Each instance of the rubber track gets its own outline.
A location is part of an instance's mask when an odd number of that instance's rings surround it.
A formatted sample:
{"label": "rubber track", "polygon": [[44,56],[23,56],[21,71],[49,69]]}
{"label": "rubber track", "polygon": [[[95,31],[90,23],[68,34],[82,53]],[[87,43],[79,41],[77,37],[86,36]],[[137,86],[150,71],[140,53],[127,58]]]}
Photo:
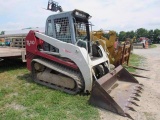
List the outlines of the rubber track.
{"label": "rubber track", "polygon": [[[57,86],[51,83],[49,83],[45,81],[43,81],[36,79],[35,74],[35,70],[33,71],[32,72],[33,77],[34,81],[38,83],[52,88],[58,90],[71,94],[76,94],[80,92],[84,89],[84,84],[82,76],[80,73],[80,72],[74,70],[67,67],[61,65],[52,61],[41,58],[36,58],[38,59],[33,59],[33,62],[36,62],[41,64],[44,65],[44,66],[56,71],[60,73],[61,74],[65,75],[71,78],[75,81],[76,85],[76,88],[72,89],[65,88],[62,86]],[[32,63],[32,67],[33,69],[33,65]]]}

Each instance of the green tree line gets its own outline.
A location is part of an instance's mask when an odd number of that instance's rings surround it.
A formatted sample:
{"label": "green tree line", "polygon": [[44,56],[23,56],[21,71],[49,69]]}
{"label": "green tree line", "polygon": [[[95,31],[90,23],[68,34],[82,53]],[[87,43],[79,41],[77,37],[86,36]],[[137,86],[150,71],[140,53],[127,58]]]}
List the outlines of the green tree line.
{"label": "green tree line", "polygon": [[133,31],[126,31],[128,32],[122,31],[120,31],[118,35],[119,36],[119,40],[122,41],[123,41],[127,38],[131,38],[132,39],[134,37],[138,38],[141,37],[146,37],[152,40],[153,43],[160,43],[160,29],[148,30],[144,28],[140,28],[135,31],[131,30]]}
{"label": "green tree line", "polygon": [[5,33],[5,31],[1,31],[0,34],[0,35],[4,35]]}

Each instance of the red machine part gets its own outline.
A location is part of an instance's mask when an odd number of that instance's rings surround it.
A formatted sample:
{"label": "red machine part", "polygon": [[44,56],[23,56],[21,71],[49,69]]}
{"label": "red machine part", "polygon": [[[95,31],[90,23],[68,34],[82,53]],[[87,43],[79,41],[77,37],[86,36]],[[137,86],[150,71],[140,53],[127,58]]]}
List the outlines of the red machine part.
{"label": "red machine part", "polygon": [[42,48],[44,41],[40,39],[35,36],[35,32],[39,32],[37,31],[33,31],[31,30],[28,34],[26,38],[26,52],[27,56],[26,54],[27,58],[26,56],[27,62],[27,67],[30,71],[31,69],[31,63],[34,58],[40,57],[48,59],[61,64],[74,69],[78,69],[79,68],[75,65],[77,64],[75,64],[69,60],[64,59],[64,60],[54,56],[41,52],[39,49]]}

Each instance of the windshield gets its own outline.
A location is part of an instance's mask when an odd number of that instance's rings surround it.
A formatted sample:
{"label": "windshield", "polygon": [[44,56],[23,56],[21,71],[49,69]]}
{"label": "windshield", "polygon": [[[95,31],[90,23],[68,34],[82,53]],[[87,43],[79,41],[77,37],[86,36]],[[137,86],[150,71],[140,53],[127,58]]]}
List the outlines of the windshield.
{"label": "windshield", "polygon": [[88,23],[80,22],[76,22],[75,25],[75,35],[77,43],[78,46],[86,48],[90,54],[91,49],[90,46],[90,34],[89,30],[90,32],[89,28],[89,24]]}
{"label": "windshield", "polygon": [[85,41],[89,41],[89,37],[90,39],[89,34],[89,27],[88,23],[80,22],[76,22],[75,25],[75,31],[76,41],[78,41],[80,39]]}
{"label": "windshield", "polygon": [[81,40],[85,39],[86,35],[87,37],[86,27],[87,26],[83,23],[75,23],[76,29],[76,39],[78,40],[79,39],[83,39]]}

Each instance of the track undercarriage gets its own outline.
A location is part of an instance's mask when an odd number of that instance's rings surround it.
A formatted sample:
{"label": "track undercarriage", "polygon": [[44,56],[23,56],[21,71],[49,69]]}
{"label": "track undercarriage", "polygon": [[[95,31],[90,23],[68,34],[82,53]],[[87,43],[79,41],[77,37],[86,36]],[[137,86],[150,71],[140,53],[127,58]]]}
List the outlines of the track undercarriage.
{"label": "track undercarriage", "polygon": [[84,89],[84,82],[82,77],[80,73],[80,72],[74,70],[65,66],[59,64],[52,61],[52,62],[48,60],[39,58],[35,59],[33,59],[32,64],[32,76],[34,81],[40,84],[47,86],[51,88],[65,92],[71,94],[76,94],[80,92]]}

